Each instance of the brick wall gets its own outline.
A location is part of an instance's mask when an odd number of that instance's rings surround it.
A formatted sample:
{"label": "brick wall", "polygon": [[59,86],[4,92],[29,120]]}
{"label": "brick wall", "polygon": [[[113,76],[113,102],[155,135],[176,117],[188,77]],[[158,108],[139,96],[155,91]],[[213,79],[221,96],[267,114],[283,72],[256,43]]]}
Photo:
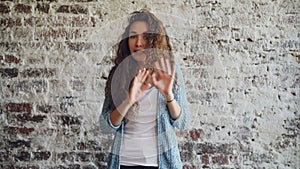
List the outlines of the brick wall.
{"label": "brick wall", "polygon": [[300,61],[300,18],[299,13],[300,3],[296,0],[252,0],[235,0],[219,1],[197,0],[173,1],[168,3],[157,0],[149,2],[135,1],[122,1],[72,0],[68,1],[56,0],[2,0],[0,4],[0,50],[0,99],[0,168],[33,169],[79,168],[83,169],[98,168],[105,168],[105,163],[112,139],[111,135],[103,135],[99,130],[98,119],[104,97],[104,87],[112,61],[114,46],[118,41],[125,24],[124,19],[130,12],[146,7],[151,9],[164,23],[173,43],[176,59],[183,71],[186,82],[188,98],[194,118],[189,131],[178,133],[179,146],[185,169],[204,168],[299,168],[299,143],[300,121],[299,111]]}

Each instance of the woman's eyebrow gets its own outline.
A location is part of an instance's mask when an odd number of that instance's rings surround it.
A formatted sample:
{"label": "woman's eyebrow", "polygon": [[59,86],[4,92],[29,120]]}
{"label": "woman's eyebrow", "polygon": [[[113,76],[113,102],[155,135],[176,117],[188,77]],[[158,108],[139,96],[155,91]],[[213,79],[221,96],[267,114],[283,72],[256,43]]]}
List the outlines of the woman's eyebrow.
{"label": "woman's eyebrow", "polygon": [[[137,34],[138,34],[138,33],[134,31],[130,31],[129,34],[135,34],[133,35]],[[144,31],[146,32],[142,32],[141,34],[146,34],[150,32],[148,31]]]}
{"label": "woman's eyebrow", "polygon": [[137,34],[137,32],[133,31],[128,32],[131,34]]}

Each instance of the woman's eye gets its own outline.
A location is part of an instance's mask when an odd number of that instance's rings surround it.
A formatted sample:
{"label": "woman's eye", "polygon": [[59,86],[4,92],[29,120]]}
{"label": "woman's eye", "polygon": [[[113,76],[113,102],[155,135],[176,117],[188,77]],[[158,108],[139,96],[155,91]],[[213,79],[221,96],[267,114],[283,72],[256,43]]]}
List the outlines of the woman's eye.
{"label": "woman's eye", "polygon": [[144,40],[148,40],[148,36],[147,35],[143,35],[143,38]]}
{"label": "woman's eye", "polygon": [[145,40],[149,40],[151,38],[151,34],[149,33],[144,33],[143,37]]}
{"label": "woman's eye", "polygon": [[136,35],[133,35],[129,36],[130,39],[134,39],[138,36]]}

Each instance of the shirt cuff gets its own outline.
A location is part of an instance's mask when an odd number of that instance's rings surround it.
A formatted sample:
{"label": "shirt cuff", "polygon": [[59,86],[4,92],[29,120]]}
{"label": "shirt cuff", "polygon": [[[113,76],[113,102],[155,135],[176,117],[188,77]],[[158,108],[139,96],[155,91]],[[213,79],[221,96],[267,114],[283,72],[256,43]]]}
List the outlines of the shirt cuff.
{"label": "shirt cuff", "polygon": [[121,127],[122,122],[117,126],[113,125],[110,119],[110,115],[108,115],[107,118],[108,123],[110,126],[111,127],[116,130],[119,129],[120,125]]}

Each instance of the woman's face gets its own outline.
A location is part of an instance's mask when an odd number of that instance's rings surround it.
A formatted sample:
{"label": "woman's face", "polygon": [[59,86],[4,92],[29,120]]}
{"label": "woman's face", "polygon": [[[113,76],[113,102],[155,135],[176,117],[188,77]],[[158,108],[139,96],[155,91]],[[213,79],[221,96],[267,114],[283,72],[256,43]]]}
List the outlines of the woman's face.
{"label": "woman's face", "polygon": [[132,23],[129,29],[129,36],[128,41],[130,52],[132,56],[137,62],[142,63],[146,60],[146,55],[144,52],[144,50],[148,47],[147,34],[148,30],[148,26],[146,22],[142,21],[137,21],[133,23]]}

